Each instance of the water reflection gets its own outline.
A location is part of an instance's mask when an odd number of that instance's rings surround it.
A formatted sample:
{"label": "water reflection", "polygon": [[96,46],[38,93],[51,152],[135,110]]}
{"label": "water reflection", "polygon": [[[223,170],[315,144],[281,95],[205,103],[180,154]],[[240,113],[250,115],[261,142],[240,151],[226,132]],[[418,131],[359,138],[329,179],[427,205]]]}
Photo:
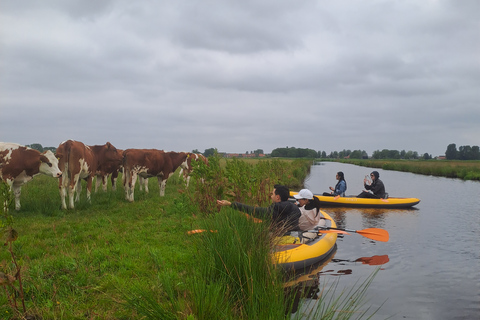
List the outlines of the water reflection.
{"label": "water reflection", "polygon": [[414,208],[402,209],[390,209],[368,208],[351,208],[333,207],[322,209],[326,212],[334,219],[337,224],[337,227],[343,229],[347,228],[348,222],[348,217],[360,214],[362,221],[362,228],[369,228],[373,227],[386,229],[388,216],[393,215],[411,215],[418,216],[418,209]]}
{"label": "water reflection", "polygon": [[383,265],[389,262],[389,256],[387,255],[373,255],[375,256],[367,257],[361,257],[355,260],[350,260],[332,259],[332,262],[341,263],[347,262],[352,263],[361,262],[362,264],[373,265],[371,266],[378,265]]}
{"label": "water reflection", "polygon": [[353,260],[349,260],[335,259],[336,249],[327,259],[313,266],[306,271],[294,274],[290,272],[289,276],[294,277],[285,283],[285,292],[286,296],[291,297],[292,301],[290,301],[292,308],[290,313],[294,313],[298,311],[299,302],[304,299],[318,300],[321,294],[320,277],[327,275],[332,276],[349,275],[353,273],[353,269],[342,269],[337,271],[330,269],[323,271],[324,267],[331,262],[337,263],[340,265],[345,265],[349,263],[360,263],[374,266],[383,265],[389,262],[389,258],[388,255],[377,255],[369,257],[363,257]]}

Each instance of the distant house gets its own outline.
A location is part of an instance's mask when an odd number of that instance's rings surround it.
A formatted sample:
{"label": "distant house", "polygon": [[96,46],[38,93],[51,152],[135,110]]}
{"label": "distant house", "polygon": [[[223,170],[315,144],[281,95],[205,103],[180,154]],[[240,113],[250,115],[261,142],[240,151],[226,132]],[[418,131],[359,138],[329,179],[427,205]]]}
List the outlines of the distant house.
{"label": "distant house", "polygon": [[436,160],[437,159],[438,160],[446,160],[446,156],[442,155],[443,156],[437,156]]}
{"label": "distant house", "polygon": [[227,158],[251,158],[260,157],[264,157],[267,155],[263,154],[260,154],[256,155],[255,153],[245,154],[247,153],[224,153],[224,157]]}

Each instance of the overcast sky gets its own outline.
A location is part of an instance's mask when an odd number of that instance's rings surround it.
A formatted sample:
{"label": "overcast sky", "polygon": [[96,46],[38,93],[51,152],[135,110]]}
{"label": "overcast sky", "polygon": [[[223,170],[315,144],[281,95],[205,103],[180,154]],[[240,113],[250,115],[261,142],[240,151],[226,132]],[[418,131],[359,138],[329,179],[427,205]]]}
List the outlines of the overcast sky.
{"label": "overcast sky", "polygon": [[375,150],[390,149],[442,155],[451,142],[459,146],[480,144],[480,0],[385,0],[381,1],[329,0],[324,1],[302,0],[183,1],[77,0],[0,0],[0,141],[55,146],[66,139],[74,139],[92,145],[110,142],[119,148],[153,148],[178,151],[188,151],[215,148],[223,152],[243,152],[262,149],[267,153],[278,147],[310,148],[318,151],[365,150],[370,156]]}

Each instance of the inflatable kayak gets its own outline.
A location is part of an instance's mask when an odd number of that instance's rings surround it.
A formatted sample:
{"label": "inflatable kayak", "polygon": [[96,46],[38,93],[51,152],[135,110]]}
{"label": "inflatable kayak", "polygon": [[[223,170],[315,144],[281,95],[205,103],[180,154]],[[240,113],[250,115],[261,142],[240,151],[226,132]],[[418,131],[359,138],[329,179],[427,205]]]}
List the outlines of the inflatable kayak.
{"label": "inflatable kayak", "polygon": [[279,238],[273,254],[274,263],[280,266],[286,270],[296,270],[308,267],[325,259],[334,251],[336,247],[337,233],[321,233],[321,228],[336,228],[336,222],[326,213],[321,211],[325,219],[320,220],[319,227],[320,231],[314,230],[303,232],[292,232],[288,235]]}
{"label": "inflatable kayak", "polygon": [[[394,209],[403,208],[408,208],[414,206],[420,202],[420,200],[416,198],[409,198],[389,197],[386,199],[358,198],[354,196],[340,197],[339,196],[333,197],[330,196],[314,195],[319,199],[323,206],[328,207],[346,207],[369,208],[390,208]],[[298,193],[296,192],[290,192],[290,197]]]}

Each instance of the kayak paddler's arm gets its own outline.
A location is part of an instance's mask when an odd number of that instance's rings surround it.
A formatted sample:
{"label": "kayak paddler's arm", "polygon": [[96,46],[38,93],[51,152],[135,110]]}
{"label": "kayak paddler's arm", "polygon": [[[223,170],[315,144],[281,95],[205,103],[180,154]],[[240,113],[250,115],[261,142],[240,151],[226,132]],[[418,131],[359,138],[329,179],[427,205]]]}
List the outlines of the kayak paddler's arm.
{"label": "kayak paddler's arm", "polygon": [[250,214],[255,216],[259,216],[261,217],[270,214],[269,208],[261,207],[256,207],[244,204],[237,202],[233,202],[233,203],[227,200],[217,200],[217,205],[224,206],[229,206],[234,209]]}

